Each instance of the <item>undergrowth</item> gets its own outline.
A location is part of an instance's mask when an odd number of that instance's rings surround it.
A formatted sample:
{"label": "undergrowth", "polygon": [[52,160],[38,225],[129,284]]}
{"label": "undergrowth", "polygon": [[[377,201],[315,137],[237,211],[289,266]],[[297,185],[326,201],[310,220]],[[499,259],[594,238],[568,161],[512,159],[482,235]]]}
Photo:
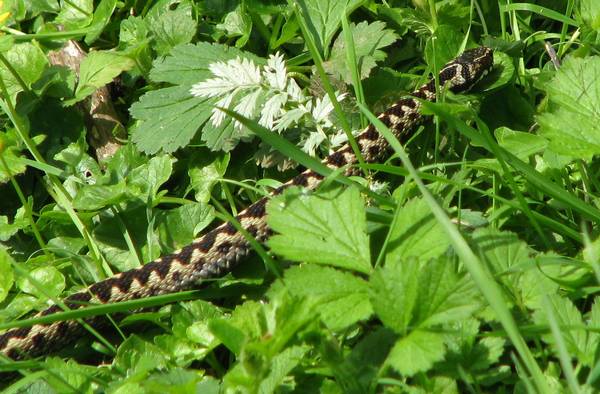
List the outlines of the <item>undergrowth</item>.
{"label": "undergrowth", "polygon": [[[600,1],[588,0],[514,2],[509,0],[288,0],[124,0],[5,0],[0,15],[0,330],[99,315],[111,316],[109,328],[80,338],[47,357],[16,361],[0,358],[4,392],[238,392],[411,393],[498,392],[588,393],[600,391],[600,303],[596,303],[600,280],[599,202],[600,104]],[[91,284],[177,250],[278,187],[306,167],[326,175],[324,183],[314,192],[295,187],[270,200],[267,209],[272,238],[227,275],[199,284],[197,290],[85,308],[32,319],[34,313]],[[438,85],[438,102],[422,104],[427,120],[400,142],[374,116],[423,83],[463,50],[482,45],[494,48],[495,70],[466,94],[455,95]],[[375,164],[360,163],[350,178],[327,170],[319,161],[372,123],[391,145],[389,159]],[[122,135],[115,129],[117,150],[99,159],[91,138],[94,131],[86,117],[90,95],[108,83]],[[50,63],[49,54],[71,39],[89,52],[77,72]]]}

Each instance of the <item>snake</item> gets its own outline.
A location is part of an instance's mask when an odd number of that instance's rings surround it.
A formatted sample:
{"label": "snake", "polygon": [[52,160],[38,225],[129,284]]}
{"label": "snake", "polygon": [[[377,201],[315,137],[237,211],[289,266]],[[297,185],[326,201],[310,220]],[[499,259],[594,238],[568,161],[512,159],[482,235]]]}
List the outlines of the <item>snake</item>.
{"label": "snake", "polygon": [[[61,306],[53,305],[35,315],[35,317],[47,316],[65,310],[76,310],[91,304],[107,304],[195,289],[202,281],[217,278],[227,273],[253,250],[249,236],[264,244],[272,234],[267,222],[266,205],[270,198],[293,186],[315,189],[325,177],[319,173],[307,169],[272,191],[269,195],[259,199],[235,216],[236,225],[231,221],[225,222],[204,234],[185,247],[141,266],[118,274],[93,284],[65,298]],[[403,141],[423,120],[422,101],[436,101],[436,83],[456,94],[469,90],[493,68],[493,49],[483,46],[467,50],[440,69],[437,82],[433,77],[409,95],[399,100],[378,116],[379,120],[392,131],[396,138]],[[0,335],[0,354],[14,360],[46,355],[66,345],[86,332],[83,326],[78,320],[65,320],[11,329]],[[387,141],[371,123],[355,137],[356,144],[365,163],[375,163],[385,158],[388,147]],[[332,170],[339,169],[347,175],[359,161],[350,143],[346,143],[321,161]],[[102,315],[82,319],[92,327],[101,326]]]}

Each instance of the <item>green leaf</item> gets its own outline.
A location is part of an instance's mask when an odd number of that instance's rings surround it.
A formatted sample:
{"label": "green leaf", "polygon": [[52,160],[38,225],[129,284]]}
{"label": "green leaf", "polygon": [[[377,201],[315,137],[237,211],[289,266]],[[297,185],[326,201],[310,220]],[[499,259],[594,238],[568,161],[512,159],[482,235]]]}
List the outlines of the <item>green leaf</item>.
{"label": "green leaf", "polygon": [[434,217],[426,202],[422,199],[414,199],[407,202],[403,207],[399,208],[395,215],[396,219],[390,232],[386,259],[403,261],[411,257],[417,257],[422,260],[426,260],[440,256],[448,249],[450,242],[443,228]]}
{"label": "green leaf", "polygon": [[550,110],[539,115],[537,119],[540,126],[539,134],[549,140],[549,147],[557,153],[575,158],[589,158],[593,155],[600,153],[600,85],[596,83],[597,77],[600,73],[600,57],[577,58],[571,57],[565,61],[552,80],[544,85],[548,96]]}
{"label": "green leaf", "polygon": [[230,159],[230,155],[228,154],[213,156],[215,155],[204,154],[194,156],[188,167],[188,174],[190,178],[190,187],[194,189],[195,194],[195,198],[198,202],[205,203],[209,202],[212,190],[219,180],[223,178],[227,169]]}
{"label": "green leaf", "polygon": [[[19,43],[11,46],[8,52],[2,54],[27,87],[29,87],[41,77],[48,64],[46,56],[39,47],[30,43]],[[17,93],[21,92],[23,88],[18,79],[16,79],[13,73],[9,71],[3,63],[0,63],[0,75],[4,81],[8,92],[13,103]]]}
{"label": "green leaf", "polygon": [[164,353],[156,346],[148,342],[143,340],[136,335],[132,335],[123,342],[119,347],[113,365],[131,376],[137,374],[143,375],[149,371],[164,368],[167,364],[167,360]]}
{"label": "green leaf", "polygon": [[268,242],[270,248],[276,253],[288,259],[335,266],[367,273],[371,271],[369,246],[366,230],[366,221],[363,203],[356,188],[350,187],[345,190],[333,188],[316,194],[307,195],[297,188],[286,190],[283,194],[272,199],[267,207],[269,225],[277,234],[271,237]]}
{"label": "green leaf", "polygon": [[214,209],[209,205],[198,203],[192,203],[167,211],[161,212],[157,217],[157,227],[159,234],[160,240],[163,245],[168,245],[170,249],[174,250],[182,247],[192,242],[198,233],[208,225],[214,219]]}
{"label": "green leaf", "polygon": [[242,6],[238,6],[235,10],[228,13],[225,17],[222,24],[217,24],[217,28],[225,31],[228,37],[239,37],[236,41],[235,46],[241,48],[248,42],[252,28],[252,19]]}
{"label": "green leaf", "polygon": [[[372,23],[362,22],[356,25],[351,22],[350,26],[355,47],[356,59],[360,73],[360,78],[365,80],[370,74],[371,70],[375,67],[377,62],[384,60],[387,56],[386,53],[380,50],[394,43],[398,37],[392,30],[385,28],[385,23],[377,21]],[[347,44],[344,39],[344,34],[338,36],[333,45],[330,59],[324,63],[324,67],[328,72],[338,76],[348,84],[352,83],[351,71],[346,58]]]}
{"label": "green leaf", "polygon": [[600,8],[595,0],[581,0],[579,3],[579,14],[581,18],[589,27],[597,31],[600,30]]}
{"label": "green leaf", "polygon": [[5,247],[0,246],[0,302],[4,301],[7,296],[9,291],[12,287],[14,280],[13,270],[12,266],[15,262],[13,259],[4,248]]}
{"label": "green leaf", "polygon": [[61,3],[61,10],[54,22],[64,25],[65,30],[78,29],[88,26],[92,20],[93,16],[93,0],[71,0],[67,2]]}
{"label": "green leaf", "polygon": [[499,145],[509,151],[522,160],[527,160],[531,155],[542,152],[548,146],[548,141],[544,138],[535,134],[512,130],[506,127],[501,127],[493,131]]}
{"label": "green leaf", "polygon": [[86,44],[90,45],[92,43],[99,37],[103,30],[108,24],[117,4],[117,0],[101,0],[97,6],[94,12],[92,21],[85,39]]}
{"label": "green leaf", "polygon": [[372,273],[370,281],[371,289],[370,299],[375,312],[386,327],[388,327],[399,333],[405,333],[411,322],[418,295],[418,284],[416,279],[420,266],[416,260],[411,260],[403,262],[399,260],[388,260],[383,268],[379,267]]}
{"label": "green leaf", "polygon": [[462,320],[472,315],[481,306],[477,298],[478,292],[469,276],[457,274],[451,259],[442,257],[430,261],[422,266],[416,279],[418,286],[418,300],[414,309],[414,325],[421,327],[432,327],[439,324],[444,324]]}
{"label": "green leaf", "polygon": [[61,294],[65,287],[65,278],[58,269],[52,266],[33,268],[26,276],[19,276],[16,281],[19,288],[24,292],[35,296],[41,299],[45,300],[56,297]]}
{"label": "green leaf", "polygon": [[153,6],[145,19],[149,30],[153,33],[155,42],[155,47],[159,55],[165,55],[174,47],[180,44],[185,44],[190,42],[196,33],[197,23],[193,17],[193,6],[191,1],[187,0],[161,0]]}
{"label": "green leaf", "polygon": [[519,240],[516,234],[508,232],[503,232],[489,228],[475,230],[473,234],[473,240],[476,244],[476,250],[484,262],[486,262],[491,273],[495,275],[497,280],[502,283],[514,292],[518,292],[518,283],[521,270],[518,268],[519,264],[524,264],[530,260],[529,256],[531,251],[525,243]]}
{"label": "green leaf", "polygon": [[341,24],[341,16],[345,13],[349,13],[361,4],[363,0],[300,0],[295,3],[297,3],[304,17],[309,33],[312,35],[318,50],[323,55],[327,55],[329,48],[328,48],[331,41]]}
{"label": "green leaf", "polygon": [[312,265],[302,265],[286,269],[284,279],[285,287],[294,295],[302,297],[314,297],[318,299],[318,311],[325,324],[332,330],[341,330],[361,320],[366,320],[373,312],[368,297],[368,283],[354,275],[331,268]]}
{"label": "green leaf", "polygon": [[140,150],[148,154],[154,154],[160,151],[168,153],[173,152],[187,144],[194,136],[211,115],[212,101],[205,98],[195,97],[190,94],[188,86],[175,86],[146,93],[141,99],[130,107],[130,114],[142,122],[133,131],[132,140]]}
{"label": "green leaf", "polygon": [[133,60],[122,55],[113,52],[95,51],[88,54],[82,61],[80,67],[79,80],[74,98],[65,101],[65,105],[71,105],[84,99],[101,87],[111,82],[116,77],[124,71],[131,69],[135,64]]}
{"label": "green leaf", "polygon": [[292,369],[302,362],[304,356],[309,350],[309,346],[290,346],[272,358],[271,361],[268,375],[264,377],[260,383],[259,390],[260,393],[271,393],[276,392],[278,388],[280,389],[284,382],[284,380]]}
{"label": "green leaf", "polygon": [[[561,330],[561,335],[572,358],[587,366],[592,366],[594,363],[596,347],[600,338],[600,334],[592,332],[588,333],[584,324],[583,319],[579,311],[568,298],[555,294],[548,296],[549,302],[554,311],[553,318],[555,318]],[[549,326],[549,318],[542,308],[533,312],[533,318],[534,322],[545,327]],[[546,343],[555,344],[555,339],[551,333],[542,335],[542,338]],[[595,301],[592,315],[597,317],[598,311],[597,303]]]}
{"label": "green leaf", "polygon": [[412,376],[417,373],[429,370],[435,362],[442,360],[446,351],[442,334],[420,330],[414,330],[409,335],[398,340],[390,352],[386,361],[386,363],[400,373],[406,376]]}
{"label": "green leaf", "polygon": [[[163,155],[151,158],[148,162],[137,167],[130,172],[127,177],[127,181],[130,192],[136,195],[141,195],[145,201],[154,201],[159,189],[169,178],[172,172],[175,159],[167,155]],[[132,186],[138,187],[136,191],[132,190]]]}
{"label": "green leaf", "polygon": [[80,189],[73,200],[73,206],[75,209],[88,210],[96,210],[119,203],[125,199],[127,195],[127,188],[124,182],[122,181],[113,185],[88,185]]}
{"label": "green leaf", "polygon": [[27,228],[30,224],[29,219],[25,215],[26,212],[24,207],[20,207],[17,211],[14,218],[13,222],[9,224],[9,220],[7,216],[0,216],[0,241],[7,241],[20,230]]}
{"label": "green leaf", "polygon": [[229,321],[224,319],[211,319],[209,322],[209,327],[212,334],[220,340],[230,351],[236,355],[240,354],[244,344],[247,340],[247,336],[244,332]]}

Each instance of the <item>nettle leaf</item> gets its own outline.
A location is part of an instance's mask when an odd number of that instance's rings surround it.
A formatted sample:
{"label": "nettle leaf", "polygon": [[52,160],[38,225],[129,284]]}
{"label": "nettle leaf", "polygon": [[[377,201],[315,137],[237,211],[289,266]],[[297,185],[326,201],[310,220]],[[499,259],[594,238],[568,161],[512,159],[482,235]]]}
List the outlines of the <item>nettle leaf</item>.
{"label": "nettle leaf", "polygon": [[400,373],[406,376],[411,376],[419,372],[426,371],[432,367],[434,363],[443,359],[445,352],[444,338],[442,334],[418,329],[413,331],[408,335],[398,340],[390,352],[386,361],[386,363]]}
{"label": "nettle leaf", "polygon": [[418,287],[418,301],[415,306],[414,313],[414,323],[422,327],[431,327],[437,325],[462,320],[472,315],[480,306],[477,298],[478,292],[469,276],[457,274],[455,266],[450,258],[439,258],[430,261],[422,266],[417,277]]}
{"label": "nettle leaf", "polygon": [[191,95],[190,90],[193,85],[213,76],[209,68],[210,64],[239,57],[252,59],[256,64],[263,64],[265,60],[245,52],[224,45],[201,42],[196,45],[181,45],[173,49],[170,56],[156,61],[150,75],[153,82],[165,82],[177,85],[148,92],[129,108],[131,115],[140,121],[132,133],[132,140],[141,151],[152,155],[159,151],[172,152],[188,144],[198,131],[203,130],[202,138],[210,149],[228,151],[234,148],[241,138],[248,136],[248,132],[242,132],[234,129],[230,120],[225,122],[219,127],[213,127],[209,120],[217,98],[198,97]]}
{"label": "nettle leaf", "polygon": [[502,283],[516,295],[519,291],[518,283],[522,270],[518,265],[527,263],[530,259],[530,255],[531,251],[526,244],[518,238],[516,234],[504,231],[504,232],[491,228],[477,229],[471,237],[476,244],[476,249],[483,261],[485,261],[493,275]]}
{"label": "nettle leaf", "polygon": [[[571,356],[579,362],[589,367],[594,366],[595,353],[600,338],[600,334],[588,330],[584,323],[580,312],[572,302],[567,298],[554,294],[547,297],[553,313],[552,317],[548,316],[544,309],[536,310],[533,315],[534,323],[548,327],[550,318],[556,319],[559,326],[562,338],[566,344],[567,350]],[[596,298],[592,311],[592,323],[594,328],[597,329],[598,318],[599,310],[598,303]],[[555,340],[553,334],[550,333],[542,335],[542,339],[547,343],[554,344]]]}
{"label": "nettle leaf", "polygon": [[6,250],[0,245],[0,303],[7,297],[8,293],[12,286],[14,281],[13,269],[12,266],[15,262]]}
{"label": "nettle leaf", "polygon": [[448,248],[450,243],[445,231],[435,218],[426,202],[422,199],[414,199],[409,201],[396,212],[396,216],[400,220],[396,220],[394,225],[390,230],[387,258],[389,260],[405,260],[411,257],[417,257],[422,260],[426,260],[437,257],[444,253]]}
{"label": "nettle leaf", "polygon": [[325,54],[333,37],[341,24],[341,15],[348,14],[353,10],[359,6],[362,0],[299,0],[297,3],[304,17],[315,42],[320,53]]}
{"label": "nettle leaf", "polygon": [[195,34],[197,27],[197,23],[193,16],[193,6],[190,0],[161,0],[150,9],[145,19],[148,28],[153,34],[155,43],[155,47],[160,56],[168,53],[170,49],[180,44],[185,44],[191,41]]}
{"label": "nettle leaf", "polygon": [[[368,77],[372,69],[376,66],[376,62],[384,60],[387,54],[379,49],[389,46],[394,43],[398,37],[392,30],[385,28],[385,22],[377,21],[372,23],[362,22],[356,25],[351,22],[350,26],[354,43],[356,58],[361,79]],[[351,84],[352,80],[351,71],[346,59],[347,43],[345,42],[344,35],[340,34],[334,42],[330,59],[324,65],[328,72],[341,77],[345,83]]]}
{"label": "nettle leaf", "polygon": [[299,188],[288,189],[283,194],[272,199],[267,207],[269,225],[277,234],[271,237],[268,243],[272,251],[290,260],[330,265],[366,273],[371,272],[369,245],[368,237],[366,233],[366,220],[364,206],[358,189],[350,187],[344,190],[340,188],[334,188],[314,194],[307,195]]}
{"label": "nettle leaf", "polygon": [[109,83],[124,71],[131,69],[136,64],[133,60],[118,53],[102,51],[92,51],[82,61],[80,67],[79,79],[74,98],[64,102],[65,105],[72,105],[84,99],[93,93],[99,88]]}
{"label": "nettle leaf", "polygon": [[547,93],[549,102],[549,111],[540,114],[537,119],[540,126],[539,134],[548,139],[550,149],[557,153],[575,158],[589,158],[593,155],[600,153],[600,86],[597,82],[597,77],[600,73],[600,57],[593,56],[584,58],[568,58],[557,72],[555,77],[548,83],[543,85]]}
{"label": "nettle leaf", "polygon": [[411,323],[413,316],[413,310],[417,301],[418,291],[418,284],[416,279],[418,275],[419,265],[416,260],[411,260],[403,263],[398,260],[389,260],[383,267],[378,267],[372,274],[370,279],[371,291],[370,298],[375,312],[384,325],[399,333],[405,333]]}
{"label": "nettle leaf", "polygon": [[317,309],[324,323],[332,330],[341,330],[361,320],[367,319],[373,312],[369,300],[368,283],[352,274],[331,268],[312,265],[300,265],[286,270],[284,278],[285,285],[291,294],[304,297],[315,297],[319,300]]}

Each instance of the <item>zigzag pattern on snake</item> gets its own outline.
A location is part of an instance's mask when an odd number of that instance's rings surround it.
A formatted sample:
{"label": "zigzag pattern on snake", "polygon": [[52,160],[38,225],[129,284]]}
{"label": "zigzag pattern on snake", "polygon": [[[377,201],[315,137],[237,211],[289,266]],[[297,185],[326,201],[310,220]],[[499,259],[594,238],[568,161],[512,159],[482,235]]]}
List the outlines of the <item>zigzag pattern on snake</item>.
{"label": "zigzag pattern on snake", "polygon": [[[237,262],[251,251],[250,242],[230,223],[224,223],[180,250],[160,258],[141,267],[124,272],[90,286],[86,289],[66,298],[63,303],[71,310],[78,309],[90,303],[111,303],[192,289],[202,280],[217,277],[230,271]],[[43,355],[71,341],[85,330],[78,321],[58,321],[53,323],[9,330],[0,336],[0,352],[13,359]],[[454,92],[466,91],[491,70],[493,63],[493,52],[490,48],[480,47],[466,51],[443,67],[439,75],[439,86],[446,86]],[[403,139],[422,119],[420,100],[435,101],[435,81],[431,80],[412,93],[412,97],[401,99],[378,117],[399,139]],[[271,234],[267,224],[265,207],[269,197],[264,197],[252,204],[235,218],[242,227],[259,242],[265,242]],[[385,155],[388,144],[371,124],[355,138],[365,162],[370,163],[378,161]],[[332,169],[354,165],[358,161],[348,143],[322,161]],[[315,188],[323,178],[320,174],[307,170],[272,192],[276,196],[289,186],[300,186],[310,189]],[[53,305],[35,316],[44,316],[61,311],[61,307]],[[103,316],[84,319],[92,326],[98,325]]]}

